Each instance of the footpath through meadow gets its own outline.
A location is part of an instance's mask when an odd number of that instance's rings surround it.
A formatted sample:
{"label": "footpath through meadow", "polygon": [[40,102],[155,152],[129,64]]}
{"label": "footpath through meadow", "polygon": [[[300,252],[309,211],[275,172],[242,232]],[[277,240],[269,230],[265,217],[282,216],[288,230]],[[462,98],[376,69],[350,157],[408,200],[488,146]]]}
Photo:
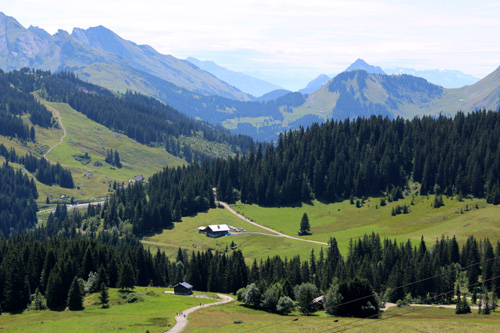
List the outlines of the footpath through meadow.
{"label": "footpath through meadow", "polygon": [[234,300],[232,297],[220,294],[217,294],[220,299],[221,297],[221,301],[213,303],[208,304],[204,304],[200,306],[196,306],[186,310],[182,311],[182,314],[178,314],[175,318],[176,320],[176,324],[173,328],[166,332],[167,333],[179,333],[183,331],[186,327],[188,323],[188,315],[193,312],[201,308],[207,307],[210,306],[218,305],[230,302]]}

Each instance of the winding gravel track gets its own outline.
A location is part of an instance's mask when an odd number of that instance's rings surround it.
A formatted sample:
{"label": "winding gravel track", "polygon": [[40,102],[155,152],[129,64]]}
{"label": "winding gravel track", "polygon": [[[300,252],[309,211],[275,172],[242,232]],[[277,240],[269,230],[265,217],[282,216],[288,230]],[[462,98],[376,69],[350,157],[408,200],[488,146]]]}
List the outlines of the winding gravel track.
{"label": "winding gravel track", "polygon": [[218,305],[230,302],[234,300],[232,297],[220,294],[217,294],[222,300],[218,302],[207,304],[203,304],[203,306],[196,306],[186,310],[185,309],[182,313],[185,315],[179,315],[175,317],[177,323],[176,324],[173,328],[166,332],[167,333],[179,333],[183,331],[186,327],[188,323],[188,315],[193,312],[201,308],[202,308],[210,306]]}
{"label": "winding gravel track", "polygon": [[216,201],[223,206],[230,212],[246,222],[256,226],[272,233],[276,235],[277,236],[296,240],[301,241],[307,242],[324,245],[329,245],[326,243],[312,240],[304,239],[287,235],[264,226],[254,222],[243,216],[235,211],[226,203],[221,201]]}
{"label": "winding gravel track", "polygon": [[56,117],[63,131],[63,134],[58,143],[57,143],[53,146],[49,148],[49,150],[45,153],[43,157],[48,160],[47,157],[47,156],[53,149],[61,144],[66,135],[66,130],[62,122],[62,119],[60,115],[59,111],[52,107],[48,106],[47,107]]}

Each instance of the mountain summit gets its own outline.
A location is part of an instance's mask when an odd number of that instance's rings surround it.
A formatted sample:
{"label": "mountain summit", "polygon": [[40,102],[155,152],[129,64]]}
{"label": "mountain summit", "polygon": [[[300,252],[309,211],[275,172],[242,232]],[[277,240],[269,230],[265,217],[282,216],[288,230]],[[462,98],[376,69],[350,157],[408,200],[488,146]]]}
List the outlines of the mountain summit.
{"label": "mountain summit", "polygon": [[386,75],[386,74],[380,67],[376,66],[372,66],[367,63],[362,59],[357,59],[354,63],[349,66],[345,71],[346,72],[350,71],[363,70],[370,74],[375,74]]}
{"label": "mountain summit", "polygon": [[[249,101],[250,97],[238,89],[222,81],[206,71],[202,70],[188,62],[169,55],[161,54],[148,45],[138,45],[122,38],[112,31],[102,26],[85,29],[75,28],[71,34],[61,29],[52,36],[42,29],[34,27],[26,29],[14,18],[0,12],[0,68],[7,71],[24,67],[47,70],[54,72],[65,70],[70,71],[80,71],[87,81],[98,83],[108,82],[110,87],[114,89],[118,86],[117,80],[130,82],[135,80],[143,82],[144,78],[132,77],[134,70],[149,74],[196,93],[204,95],[217,95],[236,100]],[[137,87],[128,86],[123,89],[138,90]]]}

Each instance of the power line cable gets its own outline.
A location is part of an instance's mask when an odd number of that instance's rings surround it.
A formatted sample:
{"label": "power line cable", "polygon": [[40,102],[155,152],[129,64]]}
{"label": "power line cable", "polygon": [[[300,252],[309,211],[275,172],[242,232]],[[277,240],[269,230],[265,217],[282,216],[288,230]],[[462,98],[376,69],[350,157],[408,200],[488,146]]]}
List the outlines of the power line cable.
{"label": "power line cable", "polygon": [[[458,268],[442,273],[438,274],[428,277],[412,282],[407,283],[403,285],[395,287],[391,290],[396,290],[410,286],[419,283],[439,277],[444,276],[448,274],[453,273],[460,271],[464,271],[471,267],[493,260],[500,258],[500,255],[479,262],[473,263],[463,267]],[[337,304],[335,307],[338,307],[355,302],[372,297],[377,296],[379,296],[375,293],[372,294],[367,296],[365,296],[352,300]]]}
{"label": "power line cable", "polygon": [[[426,281],[435,278],[447,275],[448,274],[460,271],[464,271],[470,268],[483,263],[500,258],[500,255],[488,259],[470,264],[466,266],[455,269],[429,277],[428,277],[412,282],[393,288],[395,290]],[[352,300],[335,305],[336,308],[343,305],[348,304],[361,300],[366,299],[370,297],[377,296],[377,293],[370,294],[372,295],[365,296]],[[270,324],[242,332],[243,333],[249,332],[262,329],[262,328],[278,324],[289,320],[288,318],[287,320],[279,321],[275,323]],[[351,323],[340,326],[340,327],[353,324],[353,323],[378,316],[378,315],[368,317],[355,321]],[[435,295],[429,299],[432,299],[443,295]],[[326,332],[332,329],[328,329],[324,331],[320,331],[317,333]],[[478,284],[471,284],[470,286]],[[483,281],[485,282],[489,280]]]}

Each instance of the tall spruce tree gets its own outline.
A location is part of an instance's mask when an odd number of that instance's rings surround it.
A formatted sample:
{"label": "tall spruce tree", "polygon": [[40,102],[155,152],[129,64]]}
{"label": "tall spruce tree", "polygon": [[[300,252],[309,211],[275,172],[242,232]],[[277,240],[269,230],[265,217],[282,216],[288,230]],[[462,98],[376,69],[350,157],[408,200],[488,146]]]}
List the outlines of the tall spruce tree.
{"label": "tall spruce tree", "polygon": [[105,283],[103,281],[100,286],[100,290],[99,299],[101,303],[103,308],[109,307],[108,306],[109,298],[109,294],[108,289]]}
{"label": "tall spruce tree", "polygon": [[46,293],[45,291],[45,295],[47,302],[47,307],[52,310],[58,309],[62,307],[66,304],[66,295],[61,292],[62,288],[62,282],[61,271],[59,265],[56,265],[51,271],[48,279]]}
{"label": "tall spruce tree", "polygon": [[68,293],[67,300],[67,304],[68,308],[72,311],[82,310],[83,308],[83,295],[80,286],[79,280],[77,276],[75,276],[72,282]]}
{"label": "tall spruce tree", "polygon": [[129,261],[126,261],[122,266],[119,273],[117,286],[121,289],[127,290],[129,289],[133,289],[136,283],[135,273],[133,268]]}
{"label": "tall spruce tree", "polygon": [[305,234],[306,232],[307,234],[310,230],[310,228],[309,219],[307,213],[304,213],[301,220],[300,225],[300,231]]}

